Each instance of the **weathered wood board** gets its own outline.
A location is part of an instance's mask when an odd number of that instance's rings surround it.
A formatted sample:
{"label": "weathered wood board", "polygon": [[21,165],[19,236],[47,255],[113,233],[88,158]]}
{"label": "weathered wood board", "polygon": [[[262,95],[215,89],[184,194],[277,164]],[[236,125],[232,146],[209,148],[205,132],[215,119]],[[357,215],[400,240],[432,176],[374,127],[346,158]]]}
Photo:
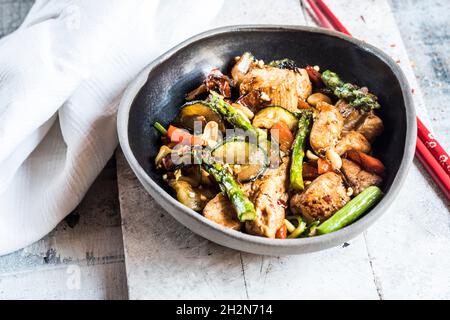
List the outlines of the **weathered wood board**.
{"label": "weathered wood board", "polygon": [[49,235],[32,245],[9,255],[0,257],[0,299],[123,299],[127,297],[127,289],[119,209],[115,163],[110,162],[94,183],[77,209],[55,228]]}
{"label": "weathered wood board", "polygon": [[[194,234],[179,224],[161,209],[139,184],[119,151],[118,156],[118,175],[129,295],[132,299],[155,298],[189,298],[193,299],[216,298],[315,298],[319,299],[336,298],[342,299],[353,298],[371,299],[398,298],[450,298],[449,278],[450,258],[442,254],[450,250],[450,230],[448,226],[448,207],[440,200],[439,195],[420,172],[420,167],[415,164],[412,168],[404,188],[395,203],[378,223],[362,235],[351,241],[349,245],[302,256],[266,257],[237,252],[214,244]],[[336,1],[326,1],[354,35],[379,47],[398,60],[413,88],[418,114],[429,124],[428,116],[407,55],[388,2],[383,0],[371,1]],[[272,24],[313,24],[312,19],[298,1],[260,1],[257,5],[250,1],[227,1],[227,6],[221,14],[221,21],[231,24],[267,23]]]}

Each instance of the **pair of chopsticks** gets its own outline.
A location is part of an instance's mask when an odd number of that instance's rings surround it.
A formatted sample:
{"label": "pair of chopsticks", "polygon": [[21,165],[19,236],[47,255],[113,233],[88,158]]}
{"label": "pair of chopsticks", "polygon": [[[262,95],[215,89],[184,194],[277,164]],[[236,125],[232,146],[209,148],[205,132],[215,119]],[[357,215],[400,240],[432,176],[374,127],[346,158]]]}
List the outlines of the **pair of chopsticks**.
{"label": "pair of chopsticks", "polygon": [[[421,163],[433,180],[439,187],[450,202],[450,158],[443,148],[417,116],[418,138],[416,144],[416,157]],[[335,30],[351,36],[349,32],[342,24],[322,0],[306,0],[314,14],[318,24],[322,27]]]}

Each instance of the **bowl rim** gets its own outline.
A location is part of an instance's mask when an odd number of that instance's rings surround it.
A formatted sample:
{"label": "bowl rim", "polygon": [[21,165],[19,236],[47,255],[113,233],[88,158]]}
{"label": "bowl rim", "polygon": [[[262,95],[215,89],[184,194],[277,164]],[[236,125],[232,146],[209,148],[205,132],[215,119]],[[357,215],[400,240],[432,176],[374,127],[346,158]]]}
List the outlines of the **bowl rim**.
{"label": "bowl rim", "polygon": [[[196,35],[182,42],[161,55],[147,65],[128,86],[121,99],[118,110],[117,123],[119,142],[126,159],[141,183],[156,201],[177,220],[186,226],[185,219],[175,216],[170,209],[177,210],[198,222],[201,228],[205,228],[204,232],[193,231],[210,240],[238,250],[252,252],[264,252],[268,250],[259,250],[247,249],[244,245],[240,247],[228,245],[222,241],[218,241],[208,236],[208,230],[221,233],[228,239],[243,241],[256,247],[284,248],[288,253],[318,251],[338,245],[355,237],[364,231],[382,215],[395,199],[405,181],[414,156],[416,140],[416,114],[409,84],[403,72],[393,59],[381,50],[365,42],[338,32],[322,28],[306,26],[282,25],[232,25],[209,30]],[[376,56],[390,68],[400,83],[406,112],[406,133],[404,151],[399,168],[395,176],[389,191],[372,209],[370,213],[344,228],[329,234],[321,235],[316,237],[292,239],[273,239],[251,235],[238,231],[232,230],[207,219],[197,212],[184,206],[157,184],[145,171],[135,157],[129,143],[128,129],[129,113],[135,98],[140,90],[147,81],[149,73],[157,66],[168,59],[180,50],[200,40],[226,33],[240,32],[241,31],[272,32],[301,31],[315,33],[334,37],[353,44]]]}

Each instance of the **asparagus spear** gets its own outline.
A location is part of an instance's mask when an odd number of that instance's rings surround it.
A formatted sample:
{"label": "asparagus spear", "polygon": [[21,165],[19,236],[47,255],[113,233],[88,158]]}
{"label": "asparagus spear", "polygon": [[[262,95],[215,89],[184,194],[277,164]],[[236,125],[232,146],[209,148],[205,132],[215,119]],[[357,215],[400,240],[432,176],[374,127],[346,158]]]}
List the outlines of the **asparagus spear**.
{"label": "asparagus spear", "polygon": [[256,219],[256,213],[255,208],[252,202],[248,199],[232,176],[221,164],[209,162],[208,160],[203,160],[203,167],[208,173],[212,175],[219,184],[220,188],[225,194],[233,205],[237,213],[238,217],[240,221],[248,221]]}
{"label": "asparagus spear", "polygon": [[271,149],[271,144],[268,138],[266,131],[254,127],[248,119],[240,113],[232,106],[225,101],[215,92],[211,92],[209,105],[214,111],[220,114],[230,123],[235,127],[245,130],[246,133],[255,138],[259,146],[263,147],[263,150],[267,151]]}
{"label": "asparagus spear", "polygon": [[210,107],[215,111],[220,114],[230,123],[234,126],[242,129],[246,131],[250,134],[258,138],[263,136],[266,138],[265,132],[254,127],[253,126],[248,119],[247,119],[233,107],[225,101],[215,92],[211,92],[210,99]]}
{"label": "asparagus spear", "polygon": [[329,70],[327,70],[322,73],[322,80],[327,87],[332,90],[335,96],[346,101],[350,103],[351,106],[362,109],[368,111],[380,108],[380,106],[376,99],[376,96],[365,92],[358,88],[357,86],[350,83],[345,83],[341,80],[337,74]]}
{"label": "asparagus spear", "polygon": [[298,128],[297,133],[293,145],[292,157],[290,171],[290,183],[291,189],[298,191],[302,191],[304,188],[302,173],[303,159],[305,154],[304,149],[308,132],[310,127],[311,115],[305,113],[300,117],[298,124]]}
{"label": "asparagus spear", "polygon": [[318,234],[325,234],[333,232],[338,230],[346,226],[354,221],[361,215],[374,205],[382,197],[383,193],[378,187],[374,186],[370,186],[363,191],[358,195],[350,201],[342,208],[338,211],[330,218],[318,226],[316,230]]}

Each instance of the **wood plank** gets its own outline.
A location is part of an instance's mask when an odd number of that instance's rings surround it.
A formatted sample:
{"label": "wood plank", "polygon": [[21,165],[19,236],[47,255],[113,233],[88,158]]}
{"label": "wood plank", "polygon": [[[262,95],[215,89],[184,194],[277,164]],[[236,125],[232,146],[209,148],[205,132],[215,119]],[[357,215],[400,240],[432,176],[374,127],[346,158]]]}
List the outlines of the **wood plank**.
{"label": "wood plank", "polygon": [[[365,237],[371,264],[380,297],[388,299],[405,299],[450,298],[450,257],[442,253],[450,251],[449,204],[443,201],[443,197],[435,188],[419,164],[415,160],[404,187],[393,205],[379,221],[365,232]],[[417,113],[425,123],[431,124],[423,98],[412,69],[412,64],[408,56],[388,3],[382,0],[359,2],[349,0],[343,1],[332,0],[327,2],[336,14],[355,36],[372,43],[391,55],[399,64],[405,73],[414,91],[414,96]],[[350,8],[358,14],[349,14]]]}
{"label": "wood plank", "polygon": [[389,0],[410,59],[412,67],[424,98],[433,128],[438,139],[445,149],[450,150],[450,116],[447,105],[450,95],[450,57],[448,53],[448,45],[450,38],[450,2],[446,0],[421,1],[417,0],[405,0],[399,1]]}
{"label": "wood plank", "polygon": [[[80,298],[93,299],[122,299],[127,298],[127,290],[118,199],[116,171],[115,162],[110,162],[91,187],[83,200],[74,212],[63,221],[47,236],[30,246],[9,255],[0,257],[0,299],[76,299]],[[80,287],[70,287],[71,280],[75,276],[74,272],[79,274]]]}

